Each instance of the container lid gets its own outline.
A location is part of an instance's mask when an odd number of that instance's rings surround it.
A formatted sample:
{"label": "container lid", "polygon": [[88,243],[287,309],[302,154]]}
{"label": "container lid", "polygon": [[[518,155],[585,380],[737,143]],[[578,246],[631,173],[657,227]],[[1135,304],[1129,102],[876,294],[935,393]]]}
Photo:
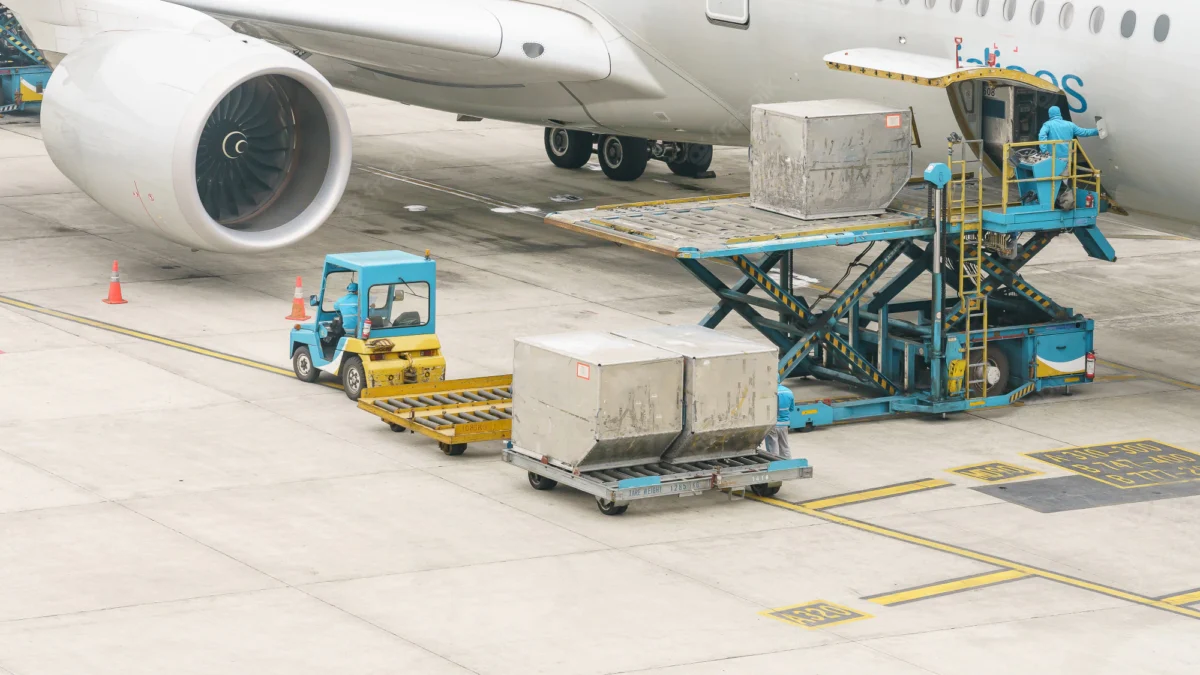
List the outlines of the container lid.
{"label": "container lid", "polygon": [[640,363],[679,358],[676,354],[606,332],[571,332],[549,335],[517,338],[516,342],[530,345],[582,361],[598,365],[628,363]]}
{"label": "container lid", "polygon": [[712,358],[735,355],[769,353],[773,355],[778,351],[776,347],[762,344],[737,336],[693,324],[672,326],[660,326],[628,330],[614,331],[614,334],[685,356],[697,358]]}
{"label": "container lid", "polygon": [[796,118],[822,118],[859,115],[883,114],[903,112],[908,113],[908,109],[902,109],[862,99],[832,99],[822,100],[754,105],[753,109]]}

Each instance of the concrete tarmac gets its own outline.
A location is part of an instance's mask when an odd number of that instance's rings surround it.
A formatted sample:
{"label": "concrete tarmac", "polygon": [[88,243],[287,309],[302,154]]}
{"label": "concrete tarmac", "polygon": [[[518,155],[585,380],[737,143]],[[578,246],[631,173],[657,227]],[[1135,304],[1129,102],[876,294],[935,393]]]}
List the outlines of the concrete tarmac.
{"label": "concrete tarmac", "polygon": [[[748,189],[745,149],[717,149],[712,180],[682,179],[655,162],[637,183],[612,183],[594,166],[566,172],[547,163],[539,129],[493,122],[459,123],[449,114],[345,94],[355,132],[356,169],[337,215],[316,235],[287,251],[245,256],[191,251],[120,222],[67,181],[46,157],[36,122],[0,121],[0,675],[421,673],[714,675],[718,673],[1057,674],[1196,673],[1200,659],[1200,486],[1189,477],[1126,489],[1091,477],[1109,470],[1053,451],[1087,445],[1174,459],[1199,473],[1200,389],[1200,231],[1146,218],[1104,217],[1103,227],[1121,257],[1114,265],[1089,259],[1073,239],[1062,237],[1024,271],[1029,282],[1096,321],[1101,382],[1074,393],[1037,395],[1017,407],[939,419],[903,418],[792,435],[792,451],[815,466],[815,478],[786,484],[776,500],[731,499],[727,494],[637,502],[619,519],[600,515],[591,497],[565,489],[536,493],[490,442],[449,458],[423,437],[393,433],[333,389],[291,379],[286,320],[296,275],[314,292],[325,253],[397,248],[438,258],[440,336],[453,378],[510,373],[514,336],[697,322],[713,304],[710,295],[673,261],[544,225],[541,213],[602,204],[739,192]],[[809,300],[839,279],[860,248],[847,246],[797,256]],[[112,260],[120,260],[126,306],[103,305]],[[795,381],[798,399],[836,395],[830,387]],[[757,338],[747,325],[728,321],[722,328]]]}

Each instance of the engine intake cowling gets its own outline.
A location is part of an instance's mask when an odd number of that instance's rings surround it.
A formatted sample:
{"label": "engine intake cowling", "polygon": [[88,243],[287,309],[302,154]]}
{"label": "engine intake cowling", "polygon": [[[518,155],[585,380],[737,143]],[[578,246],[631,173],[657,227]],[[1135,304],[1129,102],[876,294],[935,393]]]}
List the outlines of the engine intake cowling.
{"label": "engine intake cowling", "polygon": [[329,83],[303,60],[263,41],[229,32],[217,36],[166,31],[103,32],[73,51],[58,65],[47,87],[42,110],[43,137],[51,158],[64,174],[100,204],[128,222],[193,248],[224,252],[265,251],[295,243],[320,227],[333,211],[344,192],[351,165],[351,134],[346,112]]}

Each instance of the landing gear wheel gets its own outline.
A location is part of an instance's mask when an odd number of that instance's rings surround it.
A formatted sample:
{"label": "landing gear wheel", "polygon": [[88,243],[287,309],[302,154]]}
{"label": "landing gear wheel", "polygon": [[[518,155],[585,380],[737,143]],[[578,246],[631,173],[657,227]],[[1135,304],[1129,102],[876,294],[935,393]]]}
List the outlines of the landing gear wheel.
{"label": "landing gear wheel", "polygon": [[751,490],[756,496],[763,497],[773,497],[779,492],[782,486],[782,483],[763,483],[751,485]]}
{"label": "landing gear wheel", "polygon": [[611,516],[618,516],[624,514],[628,508],[628,504],[618,506],[613,502],[597,497],[596,499],[598,508],[604,515]]}
{"label": "landing gear wheel", "polygon": [[306,346],[301,346],[295,350],[293,357],[293,369],[296,376],[299,380],[309,383],[314,383],[319,379],[320,371],[314,366],[309,348]]}
{"label": "landing gear wheel", "polygon": [[632,181],[642,176],[649,161],[649,146],[645,139],[623,136],[606,135],[600,137],[597,152],[603,172],[610,179],[620,181]]}
{"label": "landing gear wheel", "polygon": [[709,169],[713,156],[713,149],[711,145],[689,143],[683,156],[672,162],[668,162],[668,166],[675,175],[694,178],[703,174]]}
{"label": "landing gear wheel", "polygon": [[544,143],[547,156],[556,167],[570,169],[577,169],[583,167],[591,158],[595,141],[595,135],[591,133],[564,129],[547,127],[544,134]]}
{"label": "landing gear wheel", "polygon": [[535,490],[544,491],[552,490],[558,485],[557,481],[532,472],[528,472],[528,480],[530,484]]}
{"label": "landing gear wheel", "polygon": [[345,394],[351,401],[357,401],[360,397],[362,392],[365,387],[365,374],[361,359],[359,356],[353,356],[346,359],[342,365],[342,381]]}
{"label": "landing gear wheel", "polygon": [[[987,356],[988,361],[986,374],[987,380],[987,396],[998,396],[1008,393],[1009,387],[1010,368],[1008,358],[1001,349],[988,349]],[[980,380],[984,374],[982,364],[978,362],[979,353],[973,353],[969,373],[969,380]],[[982,385],[978,383],[971,385],[971,396],[978,396],[982,394]]]}
{"label": "landing gear wheel", "polygon": [[451,456],[458,456],[463,454],[467,448],[467,444],[463,443],[457,444],[451,444],[443,442],[439,442],[439,447],[444,454]]}

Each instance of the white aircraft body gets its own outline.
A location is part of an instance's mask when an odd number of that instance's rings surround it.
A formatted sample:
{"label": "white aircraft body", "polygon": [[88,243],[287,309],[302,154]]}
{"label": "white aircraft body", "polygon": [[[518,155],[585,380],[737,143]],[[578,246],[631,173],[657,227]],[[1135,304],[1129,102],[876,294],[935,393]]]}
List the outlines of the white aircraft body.
{"label": "white aircraft body", "polygon": [[125,220],[183,244],[216,251],[262,251],[290,244],[315,230],[329,216],[344,190],[351,165],[349,124],[330,85],[461,115],[546,126],[546,153],[557,166],[579,167],[595,153],[609,177],[626,181],[640,176],[648,158],[665,160],[677,174],[697,174],[708,167],[712,144],[749,145],[750,106],[759,103],[851,97],[914,108],[924,161],[945,157],[944,137],[953,131],[989,143],[1034,139],[1050,104],[1083,126],[1102,125],[1106,138],[1084,141],[1109,193],[1124,206],[1194,222],[1199,204],[1200,142],[1185,121],[1200,93],[1192,86],[1200,5],[1169,0],[1109,5],[1053,0],[323,0],[4,0],[56,68],[43,100],[43,135],[54,163],[90,196]]}

